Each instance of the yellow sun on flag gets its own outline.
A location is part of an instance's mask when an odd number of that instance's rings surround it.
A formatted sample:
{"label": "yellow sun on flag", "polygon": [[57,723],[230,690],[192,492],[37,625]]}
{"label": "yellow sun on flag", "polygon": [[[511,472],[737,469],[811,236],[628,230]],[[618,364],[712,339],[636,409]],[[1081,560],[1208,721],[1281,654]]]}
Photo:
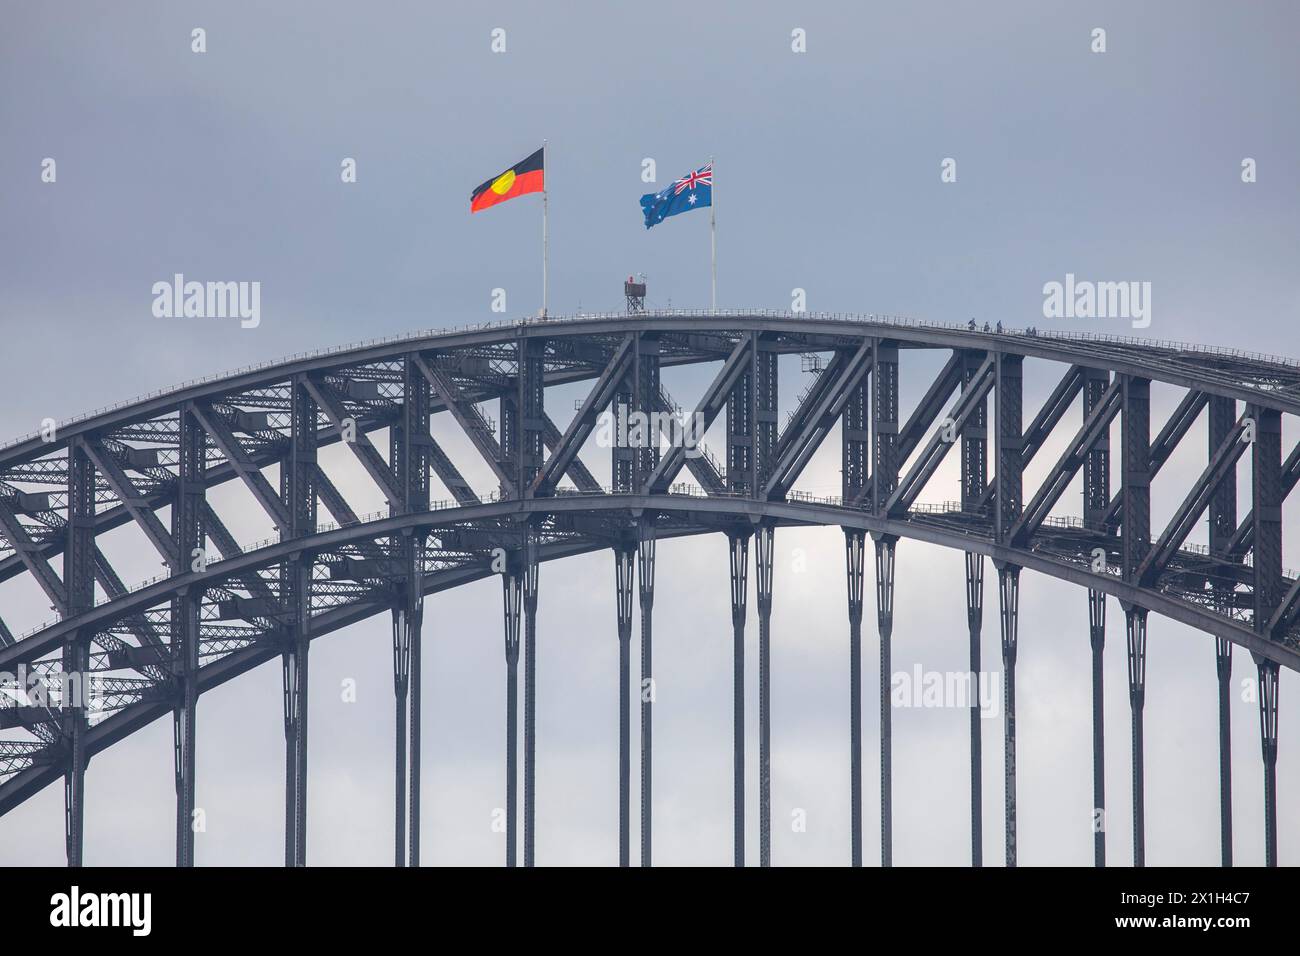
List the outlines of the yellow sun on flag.
{"label": "yellow sun on flag", "polygon": [[516,177],[514,169],[507,171],[495,180],[490,188],[495,193],[499,195],[503,195],[507,193],[514,184]]}

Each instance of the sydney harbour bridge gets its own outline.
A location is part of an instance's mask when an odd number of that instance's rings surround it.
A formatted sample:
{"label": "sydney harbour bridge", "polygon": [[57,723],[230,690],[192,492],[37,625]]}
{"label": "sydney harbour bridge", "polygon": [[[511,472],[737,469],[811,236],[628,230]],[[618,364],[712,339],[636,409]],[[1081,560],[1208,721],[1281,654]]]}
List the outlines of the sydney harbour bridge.
{"label": "sydney harbour bridge", "polygon": [[[619,649],[620,863],[629,865],[635,828],[643,866],[651,863],[652,697],[632,693],[632,630],[639,615],[640,679],[651,680],[656,540],[714,533],[728,538],[734,663],[734,863],[745,864],[745,686],[748,575],[757,594],[759,863],[770,864],[770,633],[774,534],[793,526],[840,526],[844,534],[849,634],[851,863],[862,861],[862,634],[864,610],[874,602],[879,650],[881,862],[892,860],[890,669],[896,550],[904,538],[963,551],[971,675],[979,674],[986,563],[995,582],[1003,677],[1004,863],[1016,864],[1016,673],[1020,574],[1025,568],[1086,589],[1092,668],[1093,807],[1105,814],[1102,662],[1109,597],[1123,613],[1128,672],[1134,865],[1144,864],[1144,704],[1148,615],[1159,614],[1206,634],[1218,680],[1222,863],[1233,862],[1229,714],[1232,645],[1249,650],[1258,671],[1266,862],[1277,864],[1276,756],[1279,667],[1300,668],[1300,582],[1282,571],[1282,502],[1300,478],[1300,445],[1283,457],[1282,415],[1300,415],[1300,363],[1220,349],[1089,335],[1004,332],[859,316],[748,312],[657,312],[514,321],[409,336],[313,353],[169,390],[74,420],[0,447],[0,581],[27,575],[48,599],[58,618],[18,637],[0,620],[0,816],[57,780],[63,782],[67,863],[82,864],[87,761],[150,723],[170,715],[174,726],[176,865],[194,864],[196,722],[201,694],[277,658],[283,673],[285,865],[307,863],[309,650],[314,639],[376,614],[391,614],[395,721],[395,863],[420,863],[420,651],[426,597],[491,575],[502,578],[506,693],[507,865],[522,863],[534,864],[536,610],[543,563],[607,548],[613,555]],[[693,411],[726,433],[719,454],[662,441],[610,449],[612,485],[602,486],[582,461],[601,415],[681,411],[660,381],[660,370],[692,365],[709,380]],[[1164,528],[1151,527],[1151,483],[1204,413],[1208,426],[1200,473]],[[166,573],[142,584],[123,581],[99,545],[100,536],[132,524],[165,562]],[[356,514],[317,450],[344,443],[389,505],[381,514]],[[278,534],[258,543],[236,541],[210,493],[226,481],[243,484]],[[474,490],[432,434],[436,415],[454,422],[494,476],[496,488]],[[814,453],[834,433],[841,444],[842,493],[818,499],[793,487]],[[970,712],[971,864],[983,864],[980,702]],[[784,422],[778,419],[778,358],[809,356],[813,375]],[[1040,408],[1024,407],[1024,360],[1050,362],[1057,381]],[[547,414],[547,389],[571,384],[587,390],[567,425]],[[633,827],[631,746],[634,701],[640,706],[640,826]],[[900,408],[900,377],[937,365],[913,409]],[[1169,420],[1152,422],[1151,384],[1175,387],[1181,396]],[[1061,448],[1037,487],[1025,488],[1026,470],[1045,447]],[[950,453],[960,457],[960,488],[940,487],[938,468]],[[1081,480],[1082,515],[1057,514],[1060,497]],[[1105,828],[1095,827],[1095,864],[1106,864]],[[1208,520],[1208,546],[1187,541],[1201,520]],[[1238,464],[1251,475],[1239,515]],[[523,712],[517,711],[522,650]]]}

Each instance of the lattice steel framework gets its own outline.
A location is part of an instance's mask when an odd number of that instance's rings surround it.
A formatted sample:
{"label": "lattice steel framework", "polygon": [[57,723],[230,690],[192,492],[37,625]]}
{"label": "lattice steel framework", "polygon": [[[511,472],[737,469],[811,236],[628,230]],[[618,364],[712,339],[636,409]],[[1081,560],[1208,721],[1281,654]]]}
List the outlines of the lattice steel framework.
{"label": "lattice steel framework", "polygon": [[[1259,672],[1266,861],[1277,863],[1277,727],[1279,668],[1300,668],[1300,580],[1282,570],[1283,502],[1300,478],[1300,446],[1283,457],[1282,417],[1300,414],[1300,365],[1283,360],[1173,344],[915,325],[876,318],[750,313],[653,313],[511,323],[411,337],[297,358],[128,403],[0,448],[0,581],[30,577],[59,616],[19,637],[0,620],[0,814],[62,778],[68,863],[83,862],[86,761],[167,712],[174,725],[176,864],[195,863],[196,711],[202,693],[278,657],[283,676],[286,865],[306,864],[309,651],[313,639],[386,610],[393,622],[395,864],[420,863],[420,644],[427,596],[492,575],[501,576],[507,681],[507,864],[515,865],[521,816],[524,865],[534,864],[539,569],[543,562],[606,548],[614,553],[620,669],[619,862],[632,862],[631,662],[635,614],[640,607],[640,865],[652,863],[652,621],[657,541],[706,533],[727,535],[734,664],[734,862],[745,863],[745,647],[751,538],[758,619],[758,862],[771,864],[771,650],[777,528],[834,524],[845,531],[849,637],[851,863],[862,863],[861,679],[867,536],[873,539],[880,666],[881,864],[893,862],[890,669],[897,545],[904,537],[964,551],[971,687],[979,687],[985,559],[997,570],[1004,701],[1005,863],[1016,864],[1016,662],[1022,570],[1051,575],[1087,591],[1092,669],[1094,862],[1106,862],[1102,676],[1108,597],[1125,611],[1132,740],[1134,863],[1145,862],[1143,733],[1148,615],[1164,615],[1213,637],[1218,685],[1222,862],[1232,858],[1228,695],[1233,645],[1249,650]],[[711,376],[692,412],[706,427],[725,420],[725,460],[659,426],[625,427],[681,410],[660,383],[664,367],[711,366]],[[1206,409],[1206,464],[1159,535],[1151,527],[1151,486]],[[101,536],[130,525],[158,552],[167,573],[130,590],[101,549]],[[244,486],[274,535],[256,545],[237,542],[208,492],[232,480]],[[319,452],[343,446],[389,505],[380,514],[358,515]],[[812,457],[835,428],[840,428],[841,494],[819,499],[796,488]],[[496,488],[477,492],[433,436],[434,421],[458,429],[492,475]],[[970,708],[971,862],[984,861],[979,699]],[[581,460],[604,413],[620,421],[605,488]],[[1025,417],[1024,363],[1056,363],[1064,373],[1031,420]],[[780,421],[779,359],[798,353],[815,375]],[[902,375],[922,353],[938,354],[941,367],[910,410],[902,407]],[[546,410],[548,388],[584,382],[590,389],[565,427]],[[1152,437],[1152,383],[1182,392],[1173,414]],[[939,469],[951,445],[960,445],[960,485],[942,505]],[[1025,488],[1027,468],[1052,440],[1064,449],[1035,488]],[[522,814],[518,805],[518,663],[524,657]],[[1077,479],[1082,484],[1082,516],[1059,513],[1060,500]],[[1249,470],[1249,513],[1237,520],[1238,470]],[[1120,489],[1113,494],[1110,439],[1118,429]],[[1208,545],[1188,542],[1204,519]],[[1072,406],[1081,409],[1079,428],[1064,424]]]}

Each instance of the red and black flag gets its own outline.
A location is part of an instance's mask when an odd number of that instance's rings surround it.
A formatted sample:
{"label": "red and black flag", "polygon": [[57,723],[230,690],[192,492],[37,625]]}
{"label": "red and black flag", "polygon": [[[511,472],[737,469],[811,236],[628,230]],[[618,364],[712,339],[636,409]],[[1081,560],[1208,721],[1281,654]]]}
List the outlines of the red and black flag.
{"label": "red and black flag", "polygon": [[509,169],[478,186],[471,194],[471,213],[477,212],[518,196],[545,190],[544,175],[544,147]]}

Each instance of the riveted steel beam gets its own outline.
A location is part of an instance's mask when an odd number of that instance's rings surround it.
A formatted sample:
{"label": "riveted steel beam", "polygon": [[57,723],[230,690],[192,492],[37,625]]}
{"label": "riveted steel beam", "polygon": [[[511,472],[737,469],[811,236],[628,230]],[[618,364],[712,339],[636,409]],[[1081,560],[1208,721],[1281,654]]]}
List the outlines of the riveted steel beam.
{"label": "riveted steel beam", "polygon": [[[61,742],[66,755],[65,776],[65,842],[67,862],[70,867],[79,867],[83,864],[86,745],[89,699],[92,691],[89,652],[93,631],[77,629],[69,634],[63,645],[63,669],[67,690],[61,701],[63,716]],[[95,468],[82,439],[75,439],[68,445],[67,518],[64,570],[68,615],[77,615],[94,605],[95,543],[93,521],[95,510]]]}
{"label": "riveted steel beam", "polygon": [[[1195,421],[1200,411],[1207,403],[1209,396],[1204,392],[1188,389],[1154,441],[1150,442],[1148,455],[1150,476],[1154,478]],[[1123,499],[1122,490],[1110,500],[1104,520],[1107,524],[1123,521]]]}
{"label": "riveted steel beam", "polygon": [[1004,670],[1004,806],[1005,866],[1016,867],[1018,856],[1017,819],[1017,750],[1016,727],[1016,663],[1018,646],[1019,579],[1020,568],[1014,565],[1004,564],[998,567],[999,583],[999,603],[1002,657]]}
{"label": "riveted steel beam", "polygon": [[513,487],[528,491],[541,468],[543,459],[545,422],[544,397],[546,341],[538,337],[519,338],[516,344],[514,387],[501,394],[501,454],[504,466],[513,475]]}
{"label": "riveted steel beam", "polygon": [[609,407],[617,390],[624,382],[632,363],[636,337],[629,335],[617,347],[572,421],[557,444],[553,445],[551,453],[534,479],[530,489],[533,496],[545,496],[552,493],[560,478],[567,471],[595,427],[600,413]]}
{"label": "riveted steel beam", "polygon": [[467,397],[444,371],[427,361],[424,356],[412,353],[411,360],[428,380],[438,400],[450,410],[454,418],[501,483],[502,492],[505,497],[515,497],[517,492],[515,477],[510,472],[500,445],[474,402]]}
{"label": "riveted steel beam", "polygon": [[756,594],[759,618],[759,827],[760,867],[771,866],[771,728],[770,673],[771,669],[770,630],[773,593],[773,562],[774,528],[770,523],[761,523],[755,533],[755,554]]}
{"label": "riveted steel beam", "polygon": [[871,376],[868,370],[848,393],[841,421],[841,457],[842,467],[841,500],[846,503],[860,500],[866,492],[870,474],[871,451],[870,432],[870,400]]}
{"label": "riveted steel beam", "polygon": [[[728,401],[738,382],[749,371],[751,350],[753,343],[751,337],[743,335],[735,345],[697,404],[695,414],[702,417],[706,432]],[[643,493],[652,494],[662,493],[668,489],[683,465],[687,450],[684,446],[670,446],[661,457],[659,462],[643,487]]]}
{"label": "riveted steel beam", "polygon": [[769,499],[784,498],[835,423],[841,416],[862,379],[870,372],[871,352],[869,343],[864,342],[853,352],[838,353],[829,366],[819,374],[818,388],[811,391],[781,436],[773,456],[775,461],[763,490],[763,496]]}
{"label": "riveted steel beam", "polygon": [[1096,405],[1086,417],[1082,425],[1040,486],[1039,490],[1012,527],[1010,537],[1013,543],[1022,545],[1034,534],[1049,515],[1051,510],[1084,464],[1096,442],[1106,434],[1120,407],[1120,389],[1118,383],[1112,383],[1105,391]]}
{"label": "riveted steel beam", "polygon": [[[1083,386],[1085,378],[1089,371],[1077,366],[1071,366],[1058,382],[1029,425],[1024,431],[1022,441],[1022,470],[1027,468],[1065,414]],[[996,481],[989,481],[975,504],[981,509],[990,506],[996,495]]]}
{"label": "riveted steel beam", "polygon": [[[201,637],[200,612],[203,588],[183,590],[172,602],[172,657],[179,694],[173,712],[173,730],[176,801],[176,866],[183,867],[194,866],[195,836],[196,715],[198,696],[199,647]],[[204,430],[194,415],[191,405],[182,406],[178,416],[177,472],[171,516],[172,520],[170,561],[175,575],[206,561],[205,496],[206,440]]]}
{"label": "riveted steel beam", "polygon": [[531,530],[526,532],[523,556],[523,589],[525,660],[524,715],[524,866],[532,868],[535,864],[535,841],[536,833],[535,810],[536,775],[536,667],[538,643],[537,622],[538,593],[540,564],[536,534]]}
{"label": "riveted steel beam", "polygon": [[[983,554],[967,551],[965,555],[965,588],[969,649],[969,670],[972,693],[969,716],[970,760],[971,865],[976,868],[983,865],[982,738],[980,689],[984,562]],[[961,503],[964,512],[976,512],[987,481],[988,431],[987,399],[976,402],[961,428]],[[984,352],[965,351],[961,354],[963,391],[970,390],[985,362]]]}
{"label": "riveted steel beam", "polygon": [[1023,472],[1024,468],[1022,424],[1023,394],[1022,358],[1015,354],[997,353],[996,358],[995,403],[995,482],[997,487],[994,515],[994,538],[1001,542],[1010,542],[1012,530],[1021,516],[1023,504]]}
{"label": "riveted steel beam", "polygon": [[[873,342],[872,382],[873,386],[872,417],[872,471],[870,483],[871,510],[879,515],[885,513],[887,504],[897,487],[900,466],[906,455],[899,445],[899,353],[896,343],[876,338]],[[958,364],[955,355],[952,363],[955,368]]]}
{"label": "riveted steel beam", "polygon": [[748,536],[739,533],[729,535],[730,598],[733,636],[733,857],[736,868],[745,866],[745,704],[744,681],[744,636],[747,604]]}
{"label": "riveted steel beam", "polygon": [[[909,459],[926,432],[936,421],[949,397],[962,383],[962,355],[953,352],[901,429],[898,426],[898,383],[896,374],[881,393],[879,381],[871,383],[871,394],[878,399],[882,394],[893,402],[893,407],[881,421],[891,430],[884,432],[886,446],[885,453],[896,459],[892,470],[896,484],[898,467]],[[866,504],[874,508],[875,496],[875,476],[873,471],[860,492],[845,502],[857,508]],[[873,370],[881,356],[897,365],[898,348],[886,340],[873,340]],[[873,438],[872,467],[876,467],[879,444]],[[876,423],[875,412],[872,412],[873,429]],[[879,378],[879,373],[873,371],[873,378]],[[884,499],[894,489],[892,484]]]}
{"label": "riveted steel beam", "polygon": [[652,622],[654,598],[656,544],[655,517],[651,514],[642,516],[638,524],[638,555],[637,566],[639,590],[641,634],[641,679],[640,683],[641,719],[641,867],[652,866],[652,715],[655,693],[655,685],[652,666]]}
{"label": "riveted steel beam", "polygon": [[1259,681],[1259,698],[1261,741],[1264,777],[1264,826],[1265,866],[1272,867],[1278,866],[1277,809],[1277,789],[1276,770],[1278,750],[1278,715],[1279,669],[1277,663],[1260,657],[1256,657]]}
{"label": "riveted steel beam", "polygon": [[[1254,524],[1253,512],[1248,512],[1229,539],[1226,548],[1226,554],[1234,560],[1240,558],[1249,551],[1253,544]],[[1287,457],[1282,466],[1281,479],[1281,493],[1284,500],[1300,481],[1300,443],[1298,443]]]}
{"label": "riveted steel beam", "polygon": [[[1121,492],[1123,577],[1128,581],[1139,582],[1139,571],[1151,550],[1150,507],[1152,468],[1150,433],[1150,380],[1121,374],[1122,400],[1121,429],[1122,435]],[[1131,713],[1133,830],[1133,857],[1135,866],[1145,866],[1143,713],[1145,696],[1147,609],[1131,604],[1124,607],[1126,618],[1129,693]]]}
{"label": "riveted steel beam", "polygon": [[894,616],[895,572],[897,539],[889,535],[876,535],[875,540],[875,575],[878,635],[880,640],[879,680],[880,748],[880,811],[881,867],[892,867],[892,754],[891,647]]}
{"label": "riveted steel beam", "polygon": [[1230,474],[1234,474],[1237,463],[1248,445],[1242,440],[1248,427],[1246,421],[1239,421],[1228,431],[1211,457],[1209,462],[1167,525],[1166,529],[1139,566],[1136,573],[1139,582],[1151,582],[1163,571],[1215,496],[1219,485]]}
{"label": "riveted steel beam", "polygon": [[66,612],[68,597],[64,585],[26,529],[18,519],[10,503],[0,496],[0,530],[26,568],[58,611]]}
{"label": "riveted steel beam", "polygon": [[889,517],[899,517],[907,512],[956,440],[967,419],[983,405],[995,381],[994,359],[990,356],[982,364],[963,391],[946,419],[931,437],[917,459],[883,506]]}
{"label": "riveted steel beam", "polygon": [[[574,483],[579,490],[588,493],[600,493],[603,489],[584,463],[574,454],[566,473]],[[543,415],[543,421],[544,427],[543,438],[546,448],[552,453],[563,446],[564,441],[563,436],[558,427],[549,415]]]}
{"label": "riveted steel beam", "polygon": [[518,554],[510,556],[508,566],[502,575],[505,660],[507,665],[506,719],[506,867],[517,867],[518,793],[517,758],[518,741],[518,669],[524,585],[524,575]]}
{"label": "riveted steel beam", "polygon": [[849,628],[850,698],[850,858],[852,867],[862,866],[862,767],[861,634],[864,606],[865,550],[865,533],[856,529],[844,528],[845,538]]}
{"label": "riveted steel beam", "polygon": [[308,376],[304,381],[304,386],[321,411],[325,413],[330,422],[343,433],[353,435],[353,440],[344,442],[391,504],[402,500],[402,490],[389,465],[384,460],[354,416],[350,415],[343,403],[330,388]]}
{"label": "riveted steel beam", "polygon": [[86,451],[99,474],[103,476],[110,488],[164,560],[170,560],[174,552],[174,543],[151,506],[148,497],[140,493],[115,456],[98,439],[88,439],[85,444]]}
{"label": "riveted steel beam", "polygon": [[617,636],[619,647],[619,867],[630,867],[630,795],[631,789],[630,722],[631,701],[630,686],[630,646],[633,612],[633,565],[635,550],[626,546],[614,549],[617,622]]}
{"label": "riveted steel beam", "polygon": [[[282,635],[282,685],[286,750],[285,811],[285,866],[306,866],[306,805],[308,737],[308,688],[313,554],[303,552],[293,556],[281,565],[281,604],[289,622]],[[289,414],[291,431],[289,446],[280,467],[280,505],[285,517],[281,537],[295,540],[316,532],[317,406],[304,375],[291,382]],[[202,410],[197,411],[200,422],[204,421]]]}
{"label": "riveted steel beam", "polygon": [[267,478],[252,461],[229,424],[220,417],[211,405],[197,402],[191,406],[193,415],[205,430],[282,534],[290,528],[293,520],[284,502],[276,494]]}
{"label": "riveted steel beam", "polygon": [[[1095,588],[1088,588],[1089,638],[1091,657],[1091,686],[1093,786],[1092,826],[1094,845],[1094,866],[1104,867],[1106,859],[1106,818],[1104,737],[1104,651],[1106,635],[1106,594]],[[1086,527],[1097,529],[1103,527],[1110,500],[1110,444],[1108,428],[1093,436],[1087,448],[1083,464],[1084,522]],[[1083,389],[1083,418],[1086,423],[1102,404],[1111,384],[1109,372],[1090,368],[1085,370]]]}

